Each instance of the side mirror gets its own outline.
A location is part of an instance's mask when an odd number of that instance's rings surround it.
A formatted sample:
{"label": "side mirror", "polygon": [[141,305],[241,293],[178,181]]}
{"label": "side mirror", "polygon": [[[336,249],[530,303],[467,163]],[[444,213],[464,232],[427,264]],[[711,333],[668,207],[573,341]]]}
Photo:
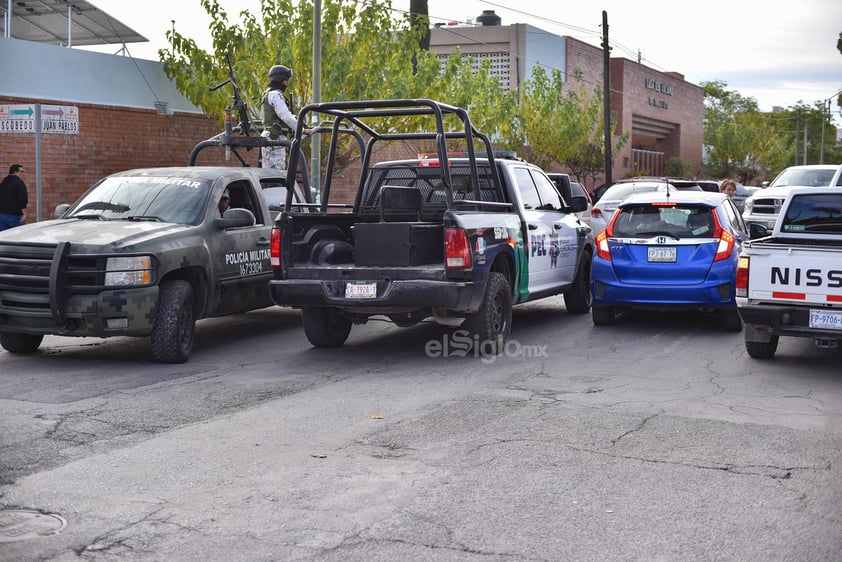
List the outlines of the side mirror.
{"label": "side mirror", "polygon": [[761,224],[751,223],[749,226],[749,233],[752,240],[769,236],[769,232],[768,228]]}
{"label": "side mirror", "polygon": [[255,216],[250,210],[243,208],[232,208],[225,211],[222,217],[215,219],[215,224],[218,229],[222,230],[232,228],[251,226],[256,225],[256,220]]}
{"label": "side mirror", "polygon": [[587,197],[579,195],[571,196],[571,203],[570,207],[572,213],[586,211],[588,206],[588,201]]}
{"label": "side mirror", "polygon": [[56,206],[53,214],[53,218],[59,218],[69,209],[71,205],[67,203],[63,203]]}

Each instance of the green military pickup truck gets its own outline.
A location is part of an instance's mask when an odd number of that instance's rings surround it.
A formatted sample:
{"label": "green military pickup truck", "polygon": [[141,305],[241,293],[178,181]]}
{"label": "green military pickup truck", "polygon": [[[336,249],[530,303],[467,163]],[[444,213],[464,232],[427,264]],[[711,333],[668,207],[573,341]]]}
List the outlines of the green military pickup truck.
{"label": "green military pickup truck", "polygon": [[[150,336],[153,357],[162,362],[185,362],[191,354],[196,320],[272,306],[267,283],[272,275],[269,258],[270,229],[275,215],[286,198],[285,171],[247,167],[209,167],[189,166],[129,170],[111,175],[97,182],[71,206],[58,206],[59,218],[0,231],[0,346],[12,353],[35,352],[45,335],[109,337],[114,336]],[[221,214],[219,202],[223,195],[229,196],[230,208]],[[302,195],[298,192],[291,197],[297,202]]]}
{"label": "green military pickup truck", "polygon": [[[495,155],[489,139],[474,128],[464,110],[427,99],[331,102],[304,107],[298,124],[310,122],[310,113],[320,114],[319,122],[356,132],[362,163],[354,204],[331,202],[331,173],[327,177],[319,203],[293,209],[291,198],[275,223],[270,254],[275,275],[269,286],[275,304],[301,308],[305,335],[317,348],[343,345],[352,327],[378,315],[405,327],[429,318],[444,325],[464,327],[475,350],[499,354],[511,330],[512,305],[563,293],[567,311],[579,314],[589,312],[591,302],[590,277],[594,243],[591,228],[575,215],[587,207],[587,198],[560,192],[541,169],[511,154]],[[384,145],[396,142],[411,146],[436,146],[435,156],[373,163],[371,158]],[[419,132],[402,133],[395,129],[407,115],[429,127]],[[341,144],[333,134],[327,170],[334,169]],[[292,143],[291,165],[295,167],[301,135],[300,129]],[[484,149],[477,155],[474,142]]]}

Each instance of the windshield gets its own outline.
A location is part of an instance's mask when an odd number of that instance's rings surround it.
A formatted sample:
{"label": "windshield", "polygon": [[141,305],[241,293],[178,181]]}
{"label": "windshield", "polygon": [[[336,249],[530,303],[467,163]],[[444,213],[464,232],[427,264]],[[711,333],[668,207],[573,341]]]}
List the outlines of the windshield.
{"label": "windshield", "polygon": [[190,224],[196,224],[201,220],[210,187],[210,181],[176,177],[121,177],[106,177],[79,200],[74,205],[63,218],[71,218],[101,220],[140,220]]}
{"label": "windshield", "polygon": [[829,186],[835,173],[835,169],[788,168],[776,177],[770,185],[770,187],[783,186],[803,186],[820,187]]}

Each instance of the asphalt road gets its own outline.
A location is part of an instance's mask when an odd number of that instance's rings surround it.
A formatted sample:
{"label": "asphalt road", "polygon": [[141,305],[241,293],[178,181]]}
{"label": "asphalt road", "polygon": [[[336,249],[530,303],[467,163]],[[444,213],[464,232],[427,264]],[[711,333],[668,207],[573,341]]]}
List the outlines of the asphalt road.
{"label": "asphalt road", "polygon": [[[0,351],[0,560],[108,561],[355,560],[841,560],[842,543],[842,351],[816,349],[809,340],[782,338],[776,358],[763,362],[746,356],[741,334],[722,332],[714,320],[694,314],[637,314],[609,327],[593,327],[589,316],[569,315],[558,297],[516,308],[508,356],[491,361],[458,353],[459,335],[431,323],[403,329],[379,321],[354,328],[347,344],[339,349],[314,349],[305,341],[298,312],[276,308],[200,323],[193,358],[183,366],[152,363],[147,340],[47,338],[38,355],[20,357]],[[55,522],[55,534],[37,527],[46,519]],[[36,522],[13,520],[22,511]]]}

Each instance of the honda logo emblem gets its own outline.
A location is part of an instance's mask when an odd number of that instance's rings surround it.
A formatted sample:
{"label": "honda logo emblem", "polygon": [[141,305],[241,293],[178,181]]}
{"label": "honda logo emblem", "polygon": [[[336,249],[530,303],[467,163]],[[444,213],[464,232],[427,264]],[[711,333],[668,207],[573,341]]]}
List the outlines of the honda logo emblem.
{"label": "honda logo emblem", "polygon": [[656,242],[659,244],[666,244],[667,242],[667,237],[663,236],[659,236],[656,238]]}

